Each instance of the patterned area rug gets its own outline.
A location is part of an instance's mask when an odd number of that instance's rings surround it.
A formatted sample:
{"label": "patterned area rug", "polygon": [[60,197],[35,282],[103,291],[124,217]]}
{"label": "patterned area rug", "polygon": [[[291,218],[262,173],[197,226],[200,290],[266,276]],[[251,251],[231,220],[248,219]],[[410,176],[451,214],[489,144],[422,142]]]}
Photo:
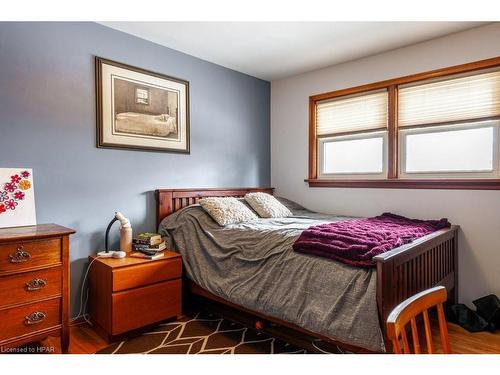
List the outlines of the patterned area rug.
{"label": "patterned area rug", "polygon": [[[211,313],[199,313],[174,322],[161,324],[151,331],[130,339],[112,344],[96,354],[129,354],[133,353],[152,354],[303,354],[311,352],[279,339],[248,328],[238,323],[229,321]],[[318,352],[325,352],[318,348]]]}

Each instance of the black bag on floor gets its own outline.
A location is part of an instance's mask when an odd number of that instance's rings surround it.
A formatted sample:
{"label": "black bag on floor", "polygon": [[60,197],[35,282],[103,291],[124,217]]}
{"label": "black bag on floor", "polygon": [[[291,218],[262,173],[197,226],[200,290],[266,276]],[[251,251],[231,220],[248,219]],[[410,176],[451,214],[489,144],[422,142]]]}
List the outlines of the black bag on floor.
{"label": "black bag on floor", "polygon": [[488,330],[495,331],[496,329],[500,329],[500,300],[495,294],[491,294],[473,301],[473,303],[476,307],[477,313],[489,323]]}
{"label": "black bag on floor", "polygon": [[448,321],[458,324],[465,329],[470,332],[479,332],[485,330],[489,325],[488,321],[487,321],[474,311],[469,308],[464,304],[457,304],[451,305],[448,309]]}

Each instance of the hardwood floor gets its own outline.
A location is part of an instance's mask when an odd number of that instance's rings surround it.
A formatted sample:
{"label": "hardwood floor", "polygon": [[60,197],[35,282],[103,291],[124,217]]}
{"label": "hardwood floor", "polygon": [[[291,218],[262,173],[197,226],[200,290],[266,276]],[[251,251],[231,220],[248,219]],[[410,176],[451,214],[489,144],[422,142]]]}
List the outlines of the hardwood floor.
{"label": "hardwood floor", "polygon": [[[449,336],[452,353],[459,354],[500,354],[500,330],[495,333],[487,332],[470,333],[458,325],[452,323],[448,323]],[[439,342],[439,330],[437,327],[437,322],[434,322],[433,329],[433,342]]]}
{"label": "hardwood floor", "polygon": [[[100,336],[86,323],[70,327],[70,337],[69,354],[92,354],[110,345]],[[55,348],[53,353],[60,354],[61,352],[60,342],[58,337],[50,337],[40,343],[40,345]]]}
{"label": "hardwood floor", "polygon": [[[470,333],[459,326],[448,322],[449,335],[452,352],[456,354],[500,354],[500,332],[494,333],[486,332]],[[69,353],[74,354],[91,354],[108,346],[108,343],[103,339],[87,324],[70,327],[70,342]],[[59,339],[55,337],[50,337],[43,341],[40,345],[55,348],[55,353],[61,353]],[[436,322],[433,322],[433,340],[436,344],[436,352],[440,352],[440,346],[439,331]]]}

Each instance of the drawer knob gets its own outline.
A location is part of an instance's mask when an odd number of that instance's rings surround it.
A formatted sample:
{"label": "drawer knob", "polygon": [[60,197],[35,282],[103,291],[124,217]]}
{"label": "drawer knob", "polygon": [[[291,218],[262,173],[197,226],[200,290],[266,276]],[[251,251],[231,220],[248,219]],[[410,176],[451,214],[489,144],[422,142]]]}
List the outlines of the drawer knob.
{"label": "drawer knob", "polygon": [[11,253],[9,256],[11,264],[12,263],[22,263],[27,261],[31,258],[31,254],[29,252],[25,251],[23,247],[21,246],[15,251],[17,252]]}
{"label": "drawer knob", "polygon": [[37,311],[36,311],[25,317],[25,324],[28,325],[32,325],[37,324],[43,322],[47,315],[45,312]]}
{"label": "drawer knob", "polygon": [[47,285],[47,281],[39,278],[36,278],[26,283],[26,287],[27,291],[34,291],[39,290],[43,288]]}

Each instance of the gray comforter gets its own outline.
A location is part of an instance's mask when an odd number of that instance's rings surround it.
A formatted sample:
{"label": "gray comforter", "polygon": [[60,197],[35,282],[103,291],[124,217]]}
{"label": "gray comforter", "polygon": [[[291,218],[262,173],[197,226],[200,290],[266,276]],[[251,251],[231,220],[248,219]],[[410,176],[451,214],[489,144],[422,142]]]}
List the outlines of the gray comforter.
{"label": "gray comforter", "polygon": [[196,283],[212,293],[241,306],[296,324],[304,328],[342,342],[377,351],[385,351],[379,323],[376,300],[376,271],[351,267],[331,260],[293,252],[292,245],[301,232],[310,226],[328,222],[351,219],[346,217],[318,214],[303,209],[293,210],[294,216],[280,219],[260,219],[249,222],[221,227],[197,204],[183,209],[161,221],[159,230],[171,248],[182,254],[187,276]]}

